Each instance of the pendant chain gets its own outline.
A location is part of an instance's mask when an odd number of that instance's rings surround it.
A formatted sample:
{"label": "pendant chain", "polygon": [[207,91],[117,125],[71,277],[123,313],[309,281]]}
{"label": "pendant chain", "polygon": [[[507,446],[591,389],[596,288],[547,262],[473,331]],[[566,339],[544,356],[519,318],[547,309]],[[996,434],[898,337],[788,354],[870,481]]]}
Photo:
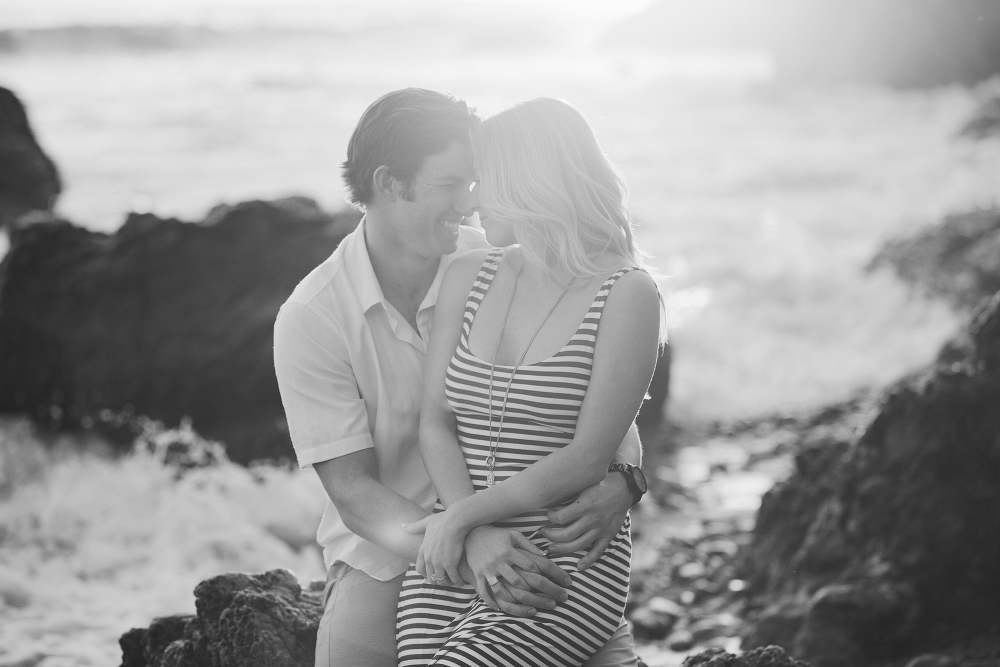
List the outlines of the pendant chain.
{"label": "pendant chain", "polygon": [[516,362],[513,366],[506,386],[498,423],[496,438],[493,437],[493,390],[497,356],[503,337],[516,292],[519,277],[524,266],[523,261],[514,275],[514,285],[505,312],[490,368],[488,401],[489,409],[489,439],[489,454],[486,460],[488,469],[487,474],[487,485],[492,487],[495,483],[495,474],[496,452],[501,436],[510,390],[516,373],[532,344],[543,326],[561,302],[572,286],[573,281],[565,287],[559,297],[539,324]]}

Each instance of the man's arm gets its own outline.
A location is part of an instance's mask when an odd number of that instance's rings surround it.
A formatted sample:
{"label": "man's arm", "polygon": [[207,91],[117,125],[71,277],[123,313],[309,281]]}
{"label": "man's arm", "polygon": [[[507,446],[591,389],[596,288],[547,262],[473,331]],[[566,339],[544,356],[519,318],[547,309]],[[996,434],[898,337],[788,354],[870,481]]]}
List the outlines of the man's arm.
{"label": "man's arm", "polygon": [[[551,525],[542,529],[542,533],[551,543],[549,550],[550,554],[570,553],[582,549],[589,549],[587,555],[580,560],[578,568],[585,569],[598,559],[620,529],[634,501],[624,476],[620,472],[607,473],[601,482],[582,491],[573,503],[556,511],[550,511],[548,515]],[[614,462],[641,465],[641,445],[636,427],[633,423],[613,458]]]}
{"label": "man's arm", "polygon": [[415,559],[421,542],[420,536],[407,533],[401,529],[401,522],[416,521],[428,515],[422,507],[384,486],[379,479],[377,462],[374,449],[369,448],[317,463],[313,466],[330,498],[348,529],[365,539],[411,562]]}

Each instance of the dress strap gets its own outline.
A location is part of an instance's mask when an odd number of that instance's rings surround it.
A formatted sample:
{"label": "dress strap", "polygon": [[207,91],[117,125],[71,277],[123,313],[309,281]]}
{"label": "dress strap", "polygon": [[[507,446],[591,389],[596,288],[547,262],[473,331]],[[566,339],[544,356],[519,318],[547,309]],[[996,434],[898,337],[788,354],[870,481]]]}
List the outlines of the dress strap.
{"label": "dress strap", "polygon": [[485,258],[468,296],[463,317],[463,337],[466,343],[478,309],[494,278],[504,255],[504,248],[493,248]]}
{"label": "dress strap", "polygon": [[597,313],[599,318],[602,312],[609,293],[615,282],[622,276],[634,270],[644,270],[634,266],[628,266],[620,269],[606,279],[594,299],[588,313]]}
{"label": "dress strap", "polygon": [[591,347],[596,344],[597,333],[604,307],[611,289],[617,280],[625,274],[634,270],[645,270],[635,266],[628,266],[618,270],[606,279],[597,293],[574,338],[582,337],[587,345]]}

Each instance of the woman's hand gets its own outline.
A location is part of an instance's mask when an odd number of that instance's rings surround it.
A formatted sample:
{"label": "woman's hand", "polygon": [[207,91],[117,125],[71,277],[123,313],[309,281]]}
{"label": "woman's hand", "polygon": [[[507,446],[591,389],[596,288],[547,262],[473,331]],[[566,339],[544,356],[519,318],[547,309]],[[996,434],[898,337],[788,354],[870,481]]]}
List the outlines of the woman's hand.
{"label": "woman's hand", "polygon": [[542,551],[516,530],[486,525],[472,530],[466,538],[465,558],[474,577],[476,589],[487,605],[494,609],[499,609],[516,616],[531,616],[541,609],[553,609],[557,603],[568,598],[567,588],[572,585],[571,577],[545,556]]}
{"label": "woman's hand", "polygon": [[453,513],[447,510],[426,517],[420,521],[402,524],[403,531],[414,534],[424,533],[416,563],[416,570],[433,584],[461,586],[466,583],[459,573],[459,563],[463,553],[464,541],[469,529],[464,527],[456,520]]}

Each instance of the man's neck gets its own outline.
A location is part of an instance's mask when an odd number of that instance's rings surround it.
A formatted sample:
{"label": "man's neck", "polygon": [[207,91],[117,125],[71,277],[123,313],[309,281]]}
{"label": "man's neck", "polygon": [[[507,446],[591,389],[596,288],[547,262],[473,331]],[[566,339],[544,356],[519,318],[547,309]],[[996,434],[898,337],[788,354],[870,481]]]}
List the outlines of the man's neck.
{"label": "man's neck", "polygon": [[419,331],[417,326],[416,315],[437,273],[441,257],[428,258],[417,255],[398,240],[394,235],[382,232],[383,226],[371,221],[371,212],[368,212],[364,229],[365,239],[372,266],[386,300],[401,314],[415,331]]}

